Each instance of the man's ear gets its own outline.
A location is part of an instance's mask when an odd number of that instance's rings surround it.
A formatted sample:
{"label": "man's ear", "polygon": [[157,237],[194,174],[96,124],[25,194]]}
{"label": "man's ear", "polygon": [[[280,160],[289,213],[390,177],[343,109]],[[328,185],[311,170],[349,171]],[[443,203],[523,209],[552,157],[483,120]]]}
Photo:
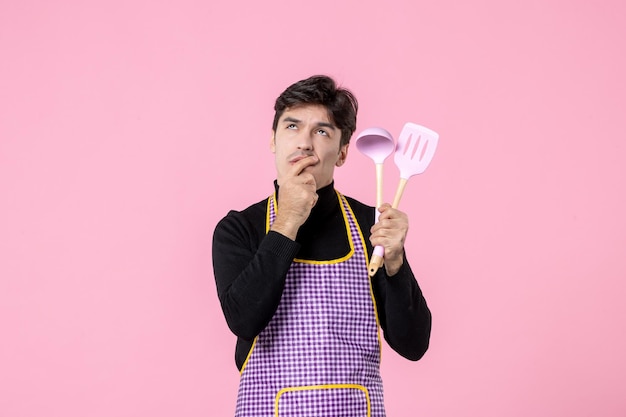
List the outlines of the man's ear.
{"label": "man's ear", "polygon": [[270,141],[270,149],[272,153],[275,153],[275,131],[272,131],[272,133]]}
{"label": "man's ear", "polygon": [[348,144],[341,146],[339,152],[338,158],[335,165],[338,167],[342,166],[345,162],[347,158],[349,146],[349,142]]}

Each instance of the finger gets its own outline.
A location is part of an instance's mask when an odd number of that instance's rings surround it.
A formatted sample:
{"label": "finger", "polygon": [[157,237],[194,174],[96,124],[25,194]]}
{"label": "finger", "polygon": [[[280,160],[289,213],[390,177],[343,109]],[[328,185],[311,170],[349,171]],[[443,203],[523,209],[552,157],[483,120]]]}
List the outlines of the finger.
{"label": "finger", "polygon": [[387,219],[400,220],[398,221],[408,222],[408,216],[403,212],[397,209],[395,209],[391,207],[385,207],[384,209],[379,216],[379,221],[382,220]]}
{"label": "finger", "polygon": [[298,176],[308,167],[317,164],[318,159],[315,155],[311,155],[299,160],[293,164],[290,170],[290,174],[294,176]]}
{"label": "finger", "polygon": [[389,234],[380,232],[381,233],[375,233],[370,236],[370,241],[373,246],[382,246],[385,248],[385,252],[390,251],[396,252],[398,248],[402,248],[406,239],[406,235],[399,233],[393,233]]}
{"label": "finger", "polygon": [[302,173],[297,177],[301,182],[303,184],[312,186],[314,191],[316,190],[316,183],[315,178],[312,174],[308,173]]}
{"label": "finger", "polygon": [[408,222],[403,220],[402,218],[384,218],[372,226],[370,230],[371,234],[379,234],[386,235],[399,234],[406,235],[408,228]]}
{"label": "finger", "polygon": [[384,203],[379,209],[379,222],[381,218],[382,219],[393,218],[398,218],[404,216],[404,213],[394,208],[390,205],[388,203]]}
{"label": "finger", "polygon": [[379,215],[378,222],[379,223],[389,220],[391,220],[399,218],[397,214],[397,212],[390,208],[387,208]]}

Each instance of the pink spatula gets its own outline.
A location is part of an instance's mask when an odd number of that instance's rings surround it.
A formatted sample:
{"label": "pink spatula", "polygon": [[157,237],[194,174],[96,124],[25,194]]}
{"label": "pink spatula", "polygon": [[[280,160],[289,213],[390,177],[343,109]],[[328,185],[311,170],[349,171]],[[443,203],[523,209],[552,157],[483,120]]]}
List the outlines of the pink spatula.
{"label": "pink spatula", "polygon": [[[425,127],[412,123],[406,123],[401,132],[399,137],[394,156],[394,161],[400,171],[400,179],[392,205],[393,208],[397,208],[399,204],[408,180],[411,176],[423,173],[430,163],[435,152],[438,143],[439,135],[435,132]],[[383,263],[384,250],[375,247],[373,255],[368,270],[370,276],[373,276]]]}

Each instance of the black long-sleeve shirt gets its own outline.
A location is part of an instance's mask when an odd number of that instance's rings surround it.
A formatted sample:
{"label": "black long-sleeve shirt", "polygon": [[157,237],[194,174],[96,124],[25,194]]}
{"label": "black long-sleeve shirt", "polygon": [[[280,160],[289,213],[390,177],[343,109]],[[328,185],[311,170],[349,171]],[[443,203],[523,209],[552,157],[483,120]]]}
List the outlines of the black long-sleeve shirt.
{"label": "black long-sleeve shirt", "polygon": [[[235,356],[236,366],[241,369],[255,338],[271,320],[280,302],[287,273],[294,259],[324,260],[337,259],[347,254],[350,249],[340,205],[333,184],[318,190],[319,199],[306,222],[300,227],[295,241],[273,231],[266,232],[268,200],[261,201],[241,211],[231,211],[217,224],[213,238],[213,264],[218,294],[228,326],[237,337]],[[398,273],[391,277],[387,276],[383,266],[371,280],[379,319],[385,340],[394,350],[407,359],[419,360],[428,348],[431,326],[431,314],[406,258]],[[369,242],[370,230],[375,220],[375,208],[346,197],[364,236],[370,258],[373,248]]]}

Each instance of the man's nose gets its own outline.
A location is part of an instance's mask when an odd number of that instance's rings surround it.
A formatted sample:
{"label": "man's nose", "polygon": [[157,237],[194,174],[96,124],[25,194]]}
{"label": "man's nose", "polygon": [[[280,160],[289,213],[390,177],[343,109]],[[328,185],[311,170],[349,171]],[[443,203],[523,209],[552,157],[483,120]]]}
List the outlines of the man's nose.
{"label": "man's nose", "polygon": [[298,149],[307,150],[312,150],[313,148],[313,143],[312,138],[309,134],[305,133],[302,134],[298,136]]}

